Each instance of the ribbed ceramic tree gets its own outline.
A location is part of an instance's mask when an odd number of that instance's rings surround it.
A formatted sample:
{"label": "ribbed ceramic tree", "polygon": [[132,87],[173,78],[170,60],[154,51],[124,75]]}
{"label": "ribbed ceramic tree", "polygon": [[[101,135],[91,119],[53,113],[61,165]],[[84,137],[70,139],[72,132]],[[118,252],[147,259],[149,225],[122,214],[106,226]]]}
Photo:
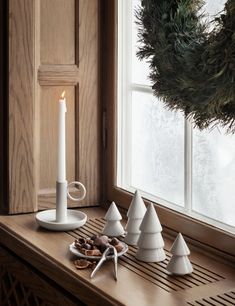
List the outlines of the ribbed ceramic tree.
{"label": "ribbed ceramic tree", "polygon": [[126,226],[126,230],[127,234],[125,238],[125,242],[130,245],[136,245],[140,235],[140,231],[139,228],[145,214],[146,210],[145,204],[144,203],[138,190],[135,193],[130,206],[127,213],[128,221]]}
{"label": "ribbed ceramic tree", "polygon": [[156,212],[154,207],[152,203],[150,203],[145,214],[140,227],[141,232],[137,243],[138,249],[135,257],[139,260],[147,262],[159,262],[165,260],[166,256],[163,248],[164,246],[164,242],[161,234],[162,228]]}
{"label": "ribbed ceramic tree", "polygon": [[122,218],[122,217],[115,203],[113,202],[112,202],[104,218],[107,221],[104,227],[102,232],[104,235],[111,236],[119,236],[124,234],[124,229],[120,221]]}
{"label": "ribbed ceramic tree", "polygon": [[172,254],[172,256],[166,268],[168,271],[174,274],[181,275],[189,274],[193,272],[193,268],[188,258],[188,256],[190,253],[190,251],[181,233],[179,233],[174,242],[172,246],[170,251]]}

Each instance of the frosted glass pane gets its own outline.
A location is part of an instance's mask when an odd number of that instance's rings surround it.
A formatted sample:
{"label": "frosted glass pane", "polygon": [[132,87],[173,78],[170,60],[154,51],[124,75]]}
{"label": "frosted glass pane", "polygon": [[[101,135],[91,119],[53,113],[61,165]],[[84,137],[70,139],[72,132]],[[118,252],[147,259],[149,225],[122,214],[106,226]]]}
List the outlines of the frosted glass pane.
{"label": "frosted glass pane", "polygon": [[184,120],[181,114],[174,112],[167,111],[161,102],[156,100],[151,94],[139,92],[132,92],[132,137],[131,156],[132,168],[131,184],[135,187],[171,202],[183,206],[184,204]]}
{"label": "frosted glass pane", "polygon": [[227,1],[228,0],[206,0],[204,5],[199,12],[199,14],[204,13],[204,17],[202,20],[206,22],[208,22],[208,31],[212,31],[215,27],[214,19],[219,16],[222,12],[224,8],[224,6]]}
{"label": "frosted glass pane", "polygon": [[205,16],[208,21],[211,21],[223,11],[225,3],[228,1],[226,0],[208,0],[204,2],[206,3],[205,4],[202,8],[202,12],[203,10],[205,12]]}
{"label": "frosted glass pane", "polygon": [[149,72],[150,74],[149,66],[146,60],[141,61],[137,58],[136,54],[138,50],[139,42],[138,44],[137,30],[138,28],[136,24],[135,11],[138,7],[139,6],[141,1],[139,0],[132,0],[132,20],[133,18],[132,27],[132,82],[134,83],[151,86],[150,80],[148,78]]}
{"label": "frosted glass pane", "polygon": [[201,132],[197,130],[194,131],[193,140],[193,210],[216,220],[235,226],[235,135],[226,135],[218,130],[216,129],[211,132],[205,131]]}

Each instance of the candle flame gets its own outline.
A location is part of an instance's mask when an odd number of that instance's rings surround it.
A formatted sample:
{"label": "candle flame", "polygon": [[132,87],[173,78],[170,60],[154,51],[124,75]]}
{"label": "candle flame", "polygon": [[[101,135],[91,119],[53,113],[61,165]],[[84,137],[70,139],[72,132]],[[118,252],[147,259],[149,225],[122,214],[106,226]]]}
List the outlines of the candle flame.
{"label": "candle flame", "polygon": [[65,95],[65,91],[63,91],[61,95],[61,99],[64,99]]}

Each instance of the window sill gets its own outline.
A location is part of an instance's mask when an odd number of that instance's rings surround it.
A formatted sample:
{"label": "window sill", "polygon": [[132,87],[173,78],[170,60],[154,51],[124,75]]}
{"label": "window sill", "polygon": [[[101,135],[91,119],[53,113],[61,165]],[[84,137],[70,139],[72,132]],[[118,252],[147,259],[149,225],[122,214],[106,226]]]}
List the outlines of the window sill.
{"label": "window sill", "polygon": [[[228,301],[235,303],[235,268],[222,262],[217,258],[212,258],[200,252],[195,247],[191,247],[192,252],[190,259],[194,265],[195,273],[191,276],[173,277],[166,274],[165,263],[155,264],[147,264],[135,261],[134,257],[135,249],[131,247],[124,259],[119,259],[118,278],[116,283],[112,276],[112,262],[105,264],[94,279],[90,279],[90,270],[76,270],[73,263],[74,257],[69,253],[68,246],[80,232],[86,233],[86,227],[82,230],[67,232],[50,232],[38,227],[35,221],[35,214],[13,216],[0,216],[0,243],[50,279],[57,283],[76,298],[88,305],[142,305],[166,305],[170,306],[181,305],[198,305],[195,301],[200,301],[204,298],[209,301],[216,301],[210,305],[229,305]],[[90,217],[89,230],[99,230],[102,225],[104,213],[102,208],[81,209]],[[172,240],[165,238],[166,250],[169,250]],[[93,228],[92,222],[96,223]],[[223,304],[221,299],[225,300]]]}

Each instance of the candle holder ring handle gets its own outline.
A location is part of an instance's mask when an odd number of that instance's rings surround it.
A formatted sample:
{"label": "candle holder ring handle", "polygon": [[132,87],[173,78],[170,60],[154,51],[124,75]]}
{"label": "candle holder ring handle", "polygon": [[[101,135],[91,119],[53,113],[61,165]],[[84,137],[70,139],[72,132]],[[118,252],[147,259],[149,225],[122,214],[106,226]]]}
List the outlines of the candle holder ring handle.
{"label": "candle holder ring handle", "polygon": [[[86,195],[86,189],[84,185],[81,182],[75,181],[71,182],[67,185],[67,192],[68,198],[74,201],[80,201],[84,199]],[[71,194],[69,192],[69,186],[72,186],[70,185],[78,186],[81,191],[81,193],[82,193],[80,197],[75,197],[71,196]]]}

